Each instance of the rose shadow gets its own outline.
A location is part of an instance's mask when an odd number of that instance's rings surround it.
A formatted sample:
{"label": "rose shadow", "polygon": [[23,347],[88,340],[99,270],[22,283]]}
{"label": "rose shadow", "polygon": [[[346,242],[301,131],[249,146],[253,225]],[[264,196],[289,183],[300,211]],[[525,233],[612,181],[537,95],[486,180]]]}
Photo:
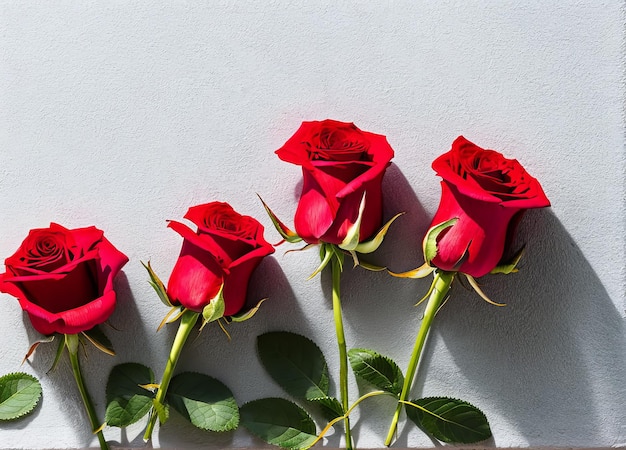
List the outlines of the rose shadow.
{"label": "rose shadow", "polygon": [[[258,336],[269,331],[289,331],[303,335],[315,341],[314,333],[299,301],[277,260],[285,258],[280,254],[291,248],[286,244],[278,248],[276,256],[266,257],[253,274],[248,288],[247,307],[255,306],[261,298],[267,298],[253,318],[241,323],[232,323],[225,326],[231,337],[230,341],[216,323],[208,324],[200,334],[192,333],[178,363],[176,373],[190,371],[202,373],[222,381],[231,391],[240,407],[247,402],[268,397],[282,397],[295,402],[312,414],[320,429],[326,424],[313,406],[291,397],[267,374],[257,355],[256,342]],[[159,432],[159,443],[160,447],[197,448],[200,444],[203,448],[216,449],[231,447],[236,437],[238,447],[267,447],[266,443],[247,431],[241,424],[235,432],[215,433],[199,430],[178,416],[175,422],[171,419]],[[181,443],[180,436],[184,428],[185,442]],[[286,258],[298,258],[297,254],[286,255]],[[332,445],[338,447],[338,441]]]}
{"label": "rose shadow", "polygon": [[[520,225],[517,246],[528,243],[519,272],[511,275],[487,276],[480,280],[483,290],[495,301],[506,302],[508,306],[500,308],[489,305],[456,282],[449,302],[442,310],[435,321],[413,391],[414,395],[456,395],[466,400],[481,399],[479,405],[496,430],[509,422],[526,445],[557,446],[595,446],[612,436],[618,436],[620,423],[626,423],[626,413],[617,393],[624,390],[624,384],[618,382],[626,364],[623,320],[597,275],[569,234],[551,210],[536,210],[527,212]],[[460,378],[469,383],[470,391],[463,392],[453,383]],[[450,378],[449,365],[457,366],[458,372]],[[446,352],[452,360],[440,365]],[[607,419],[610,413],[601,411],[613,411],[614,423]],[[439,384],[437,392],[433,391],[433,384]]]}
{"label": "rose shadow", "polygon": [[[348,257],[342,274],[341,291],[344,326],[348,348],[365,348],[376,351],[394,360],[404,372],[408,363],[414,337],[419,326],[420,311],[413,306],[428,288],[429,280],[417,280],[393,278],[386,271],[371,272],[359,267],[353,269]],[[421,239],[430,223],[430,219],[407,179],[395,164],[391,164],[383,180],[383,193],[384,203],[383,220],[387,221],[399,212],[405,212],[391,226],[387,235],[380,248],[372,254],[362,256],[363,260],[378,266],[388,266],[390,270],[400,272],[419,267],[423,262]],[[365,439],[370,440],[374,435],[376,440],[369,444],[382,447],[397,401],[389,396],[379,396],[366,400],[355,409],[351,416],[352,431],[357,445],[363,427],[367,427]],[[367,383],[355,382],[351,369],[349,376],[351,404],[360,396],[376,389]],[[325,270],[322,274],[321,284],[328,307],[332,310],[332,295],[330,270]],[[395,442],[397,446],[406,446],[406,439]],[[338,358],[333,333],[334,351],[333,358]],[[359,410],[368,412],[360,415]]]}
{"label": "rose shadow", "polygon": [[[114,312],[105,323],[101,324],[100,328],[110,340],[116,353],[114,357],[104,354],[88,343],[78,351],[84,380],[99,418],[104,421],[104,413],[106,408],[105,389],[109,373],[113,366],[128,360],[127,350],[136,346],[129,346],[127,338],[123,336],[126,322],[137,323],[139,316],[125,272],[121,271],[114,280],[114,288],[117,294],[117,304]],[[72,370],[65,349],[55,370],[50,370],[59,344],[60,335],[55,335],[55,339],[50,343],[40,345],[30,359],[30,363],[42,381],[42,385],[49,385],[54,392],[48,394],[59,407],[64,417],[72,418],[74,424],[73,428],[86,447],[97,442],[96,438],[90,431],[89,419],[85,411],[81,397],[72,374]],[[30,342],[34,342],[43,338],[33,328],[25,312],[22,319]],[[106,427],[104,431],[105,438],[112,443],[116,443],[111,436],[120,428]],[[134,339],[143,335],[141,328],[132,326]],[[122,446],[130,443],[121,439]]]}

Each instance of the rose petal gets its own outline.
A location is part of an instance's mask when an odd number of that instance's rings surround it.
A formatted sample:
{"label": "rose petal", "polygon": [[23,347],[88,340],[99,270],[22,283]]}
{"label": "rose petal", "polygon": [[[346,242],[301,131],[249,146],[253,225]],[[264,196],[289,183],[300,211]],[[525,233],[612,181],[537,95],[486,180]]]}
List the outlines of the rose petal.
{"label": "rose petal", "polygon": [[316,244],[332,224],[334,219],[334,212],[329,203],[323,191],[312,176],[307,172],[303,171],[303,187],[302,192],[294,218],[295,229],[299,236],[305,241],[312,244]]}
{"label": "rose petal", "polygon": [[179,257],[168,282],[167,293],[173,303],[181,305],[199,313],[218,293],[223,281],[224,271],[216,261],[214,256],[202,248],[197,246],[191,241],[185,240]]}
{"label": "rose petal", "polygon": [[179,222],[173,221],[168,221],[168,227],[172,229],[182,236],[187,241],[194,244],[197,247],[214,256],[215,261],[219,262],[222,268],[227,267],[231,261],[230,257],[214,240],[210,235],[206,234],[198,235],[187,226]]}
{"label": "rose petal", "polygon": [[67,334],[74,334],[90,329],[99,324],[107,320],[113,312],[116,304],[116,295],[114,291],[109,291],[102,296],[94,300],[87,304],[74,309],[55,313],[50,312],[45,309],[22,298],[18,299],[23,310],[27,312],[34,328],[42,334],[47,335],[57,332]]}

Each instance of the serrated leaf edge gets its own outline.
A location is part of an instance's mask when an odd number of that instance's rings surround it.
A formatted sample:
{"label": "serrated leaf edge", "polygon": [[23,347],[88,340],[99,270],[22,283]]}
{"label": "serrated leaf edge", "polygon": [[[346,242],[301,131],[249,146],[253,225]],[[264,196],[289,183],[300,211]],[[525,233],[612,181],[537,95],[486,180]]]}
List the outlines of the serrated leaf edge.
{"label": "serrated leaf edge", "polygon": [[[0,421],[10,421],[18,419],[27,415],[31,413],[39,403],[42,396],[42,389],[40,381],[34,376],[23,372],[11,372],[11,373],[4,375],[0,377],[0,381],[8,379],[12,377],[17,376],[21,378],[27,378],[36,383],[39,387],[39,391],[36,397],[31,404],[29,409],[24,410],[17,415],[9,418],[4,419],[0,419]],[[15,395],[14,393],[9,399]],[[6,400],[3,402],[1,403],[6,403]]]}

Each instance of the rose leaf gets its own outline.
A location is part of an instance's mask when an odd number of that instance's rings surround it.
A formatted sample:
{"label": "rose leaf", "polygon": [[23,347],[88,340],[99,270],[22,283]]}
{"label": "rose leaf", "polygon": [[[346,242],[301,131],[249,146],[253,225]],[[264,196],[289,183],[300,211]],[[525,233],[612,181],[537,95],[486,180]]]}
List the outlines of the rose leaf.
{"label": "rose leaf", "polygon": [[239,424],[239,409],[232,393],[226,385],[214,378],[198,373],[185,372],[175,376],[171,381],[166,397],[170,406],[195,426],[201,429],[217,432],[223,432],[236,429]]}
{"label": "rose leaf", "polygon": [[396,363],[389,358],[382,355],[374,351],[366,349],[350,349],[348,353],[349,360],[355,376],[373,385],[379,389],[397,395],[401,392],[404,381],[404,377],[401,370]]}
{"label": "rose leaf", "polygon": [[40,383],[34,376],[20,372],[8,374],[0,377],[0,420],[6,421],[11,420],[15,420],[32,412],[41,398],[42,390]]}
{"label": "rose leaf", "polygon": [[442,442],[451,443],[474,443],[488,439],[492,434],[486,417],[479,409],[464,401],[445,397],[429,397],[419,399],[406,403],[407,417],[423,430]]}
{"label": "rose leaf", "polygon": [[316,441],[316,428],[315,424],[308,414],[296,404],[281,398],[264,398],[246,403],[241,408],[241,415],[242,423],[249,431],[269,444],[291,449],[306,449]]}
{"label": "rose leaf", "polygon": [[283,389],[296,398],[310,400],[326,397],[328,393],[329,381],[326,361],[319,347],[310,340],[300,335],[288,332],[270,332],[257,337],[257,345],[260,359],[267,372]]}
{"label": "rose leaf", "polygon": [[152,405],[153,393],[141,386],[154,384],[155,379],[151,369],[138,363],[123,363],[112,368],[106,388],[107,405],[105,415],[105,421],[109,426],[124,427],[136,422],[148,413]]}

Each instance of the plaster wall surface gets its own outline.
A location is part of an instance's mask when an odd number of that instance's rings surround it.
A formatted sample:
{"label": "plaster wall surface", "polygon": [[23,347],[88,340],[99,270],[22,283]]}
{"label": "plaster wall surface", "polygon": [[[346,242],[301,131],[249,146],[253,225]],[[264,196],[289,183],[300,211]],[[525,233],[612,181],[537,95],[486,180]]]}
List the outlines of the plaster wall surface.
{"label": "plaster wall surface", "polygon": [[[527,247],[519,274],[483,278],[483,289],[507,307],[496,309],[459,285],[435,321],[413,394],[458,396],[482,408],[491,422],[494,447],[617,447],[626,445],[626,358],[625,333],[626,248],[624,110],[624,3],[620,1],[331,1],[155,1],[23,2],[2,0],[0,8],[0,260],[14,253],[30,229],[56,222],[70,228],[96,225],[130,259],[116,283],[120,299],[107,332],[118,354],[114,358],[89,350],[84,370],[99,413],[105,410],[104,384],[112,366],[130,360],[151,366],[158,375],[163,370],[175,329],[155,330],[167,311],[151,289],[140,261],[150,261],[162,278],[167,279],[180,250],[181,238],[166,226],[166,219],[180,220],[189,206],[219,200],[261,220],[272,243],[279,239],[255,194],[259,193],[284,221],[291,225],[301,186],[300,169],[278,160],[274,153],[305,120],[333,119],[353,122],[364,130],[386,135],[396,154],[384,180],[385,218],[405,211],[372,261],[402,272],[422,264],[421,240],[437,207],[441,188],[430,164],[459,135],[518,160],[542,183],[553,207],[529,212],[520,225],[518,243]],[[185,348],[178,369],[206,373],[227,383],[240,403],[283,393],[264,371],[255,353],[255,336],[270,330],[292,330],[313,339],[325,353],[336,391],[338,363],[327,274],[305,281],[319,263],[316,251],[285,254],[285,244],[259,267],[250,284],[250,300],[269,297],[255,319],[229,327],[230,343],[218,327],[208,327]],[[0,448],[95,448],[67,361],[48,374],[56,346],[42,346],[28,364],[19,365],[30,344],[39,338],[13,298],[0,293],[0,373],[24,370],[41,378],[45,395],[35,414],[19,422],[0,424]],[[412,307],[428,288],[429,280],[398,280],[381,273],[346,270],[342,283],[347,346],[373,348],[406,367],[422,309]],[[155,435],[154,447],[187,448],[264,447],[244,430],[222,434],[202,432],[175,415]],[[353,416],[358,447],[382,447],[394,402],[375,398]],[[125,430],[105,428],[107,440],[124,447],[141,447],[142,422]],[[434,442],[408,423],[399,433],[397,447],[432,447]],[[342,446],[339,432],[324,440],[327,447]],[[350,389],[354,399],[363,388],[351,377]]]}

